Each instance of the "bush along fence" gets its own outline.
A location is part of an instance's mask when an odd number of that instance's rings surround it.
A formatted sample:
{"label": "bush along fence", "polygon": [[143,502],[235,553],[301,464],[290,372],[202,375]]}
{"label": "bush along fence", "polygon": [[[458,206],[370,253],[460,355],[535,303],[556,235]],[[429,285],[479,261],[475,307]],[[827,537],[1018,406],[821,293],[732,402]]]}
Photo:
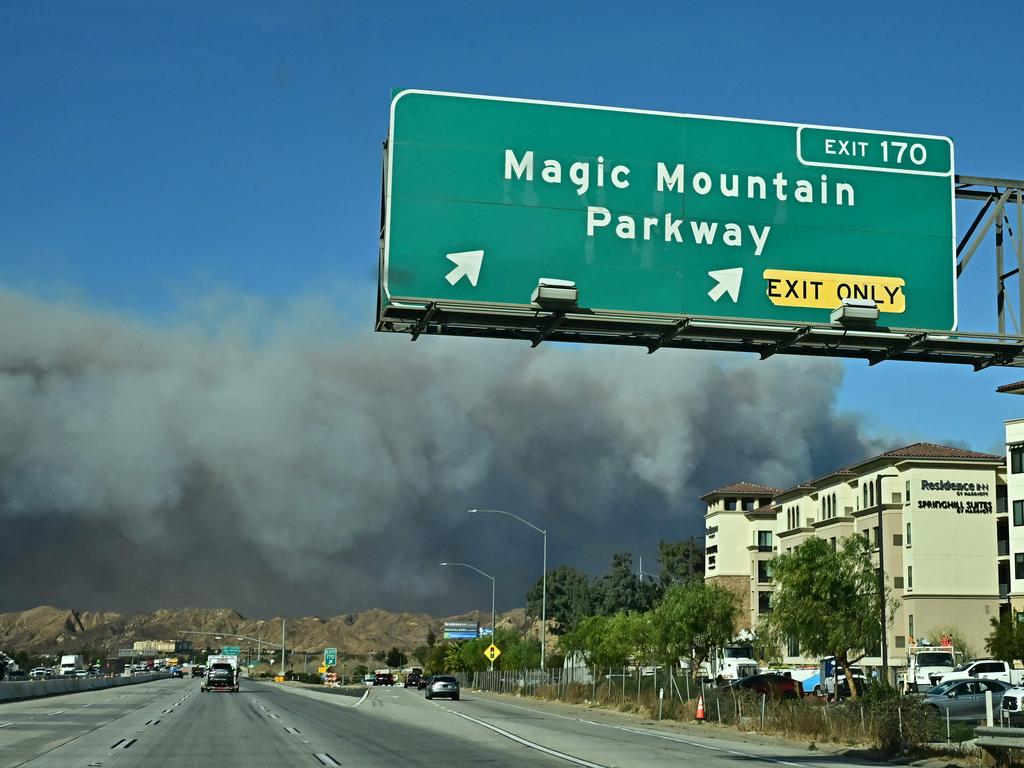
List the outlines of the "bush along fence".
{"label": "bush along fence", "polygon": [[816,697],[778,701],[762,695],[716,687],[681,674],[648,669],[646,675],[629,668],[594,670],[573,668],[545,670],[501,670],[457,673],[458,680],[465,689],[536,697],[549,700],[614,707],[623,711],[640,712],[652,718],[695,722],[698,698],[703,696],[705,721],[710,724],[825,743],[869,744],[889,754],[929,744],[967,741],[973,737],[973,725],[948,721],[945,715],[923,705],[919,699],[900,695],[895,689],[876,682],[869,685],[863,697],[831,705]]}

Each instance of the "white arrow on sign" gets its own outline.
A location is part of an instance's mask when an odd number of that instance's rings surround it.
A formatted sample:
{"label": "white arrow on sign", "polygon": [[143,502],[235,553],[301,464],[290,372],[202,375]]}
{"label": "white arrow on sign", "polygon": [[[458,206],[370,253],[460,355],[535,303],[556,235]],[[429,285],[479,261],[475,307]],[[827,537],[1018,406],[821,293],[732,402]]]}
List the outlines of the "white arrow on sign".
{"label": "white arrow on sign", "polygon": [[446,254],[446,258],[457,266],[446,275],[447,281],[454,286],[465,275],[474,288],[477,284],[484,254],[483,250],[469,251]]}
{"label": "white arrow on sign", "polygon": [[716,302],[727,292],[733,301],[737,303],[739,294],[743,272],[743,268],[731,268],[721,270],[711,271],[707,274],[712,278],[717,281],[717,285],[708,292],[709,297]]}

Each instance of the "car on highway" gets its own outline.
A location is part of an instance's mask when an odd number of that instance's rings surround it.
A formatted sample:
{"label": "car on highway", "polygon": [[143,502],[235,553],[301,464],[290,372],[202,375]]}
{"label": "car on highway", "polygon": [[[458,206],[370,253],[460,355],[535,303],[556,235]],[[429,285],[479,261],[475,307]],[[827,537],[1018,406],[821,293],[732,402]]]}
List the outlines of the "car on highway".
{"label": "car on highway", "polygon": [[38,667],[31,670],[28,677],[33,680],[44,680],[52,677],[52,673],[49,669],[42,667]]}
{"label": "car on highway", "polygon": [[746,691],[760,695],[765,695],[773,700],[796,699],[801,697],[803,692],[800,684],[791,677],[775,673],[763,673],[744,677],[725,686],[725,690],[737,692]]}
{"label": "car on highway", "polygon": [[388,673],[376,673],[374,676],[373,686],[394,686],[396,681],[394,674]]}
{"label": "car on highway", "polygon": [[88,675],[88,671],[83,668],[78,668],[74,670],[74,676],[77,678],[83,678]]}
{"label": "car on highway", "polygon": [[455,677],[442,675],[434,675],[426,688],[425,697],[428,701],[439,697],[447,697],[455,701],[460,700],[460,686]]}
{"label": "car on highway", "polygon": [[199,665],[194,665],[191,670],[191,677],[194,678],[198,677],[203,678],[206,674],[206,670],[205,666]]}
{"label": "car on highway", "polygon": [[6,673],[4,679],[9,682],[20,682],[29,680],[28,675],[24,670],[14,670]]}
{"label": "car on highway", "polygon": [[230,664],[222,662],[218,662],[211,665],[209,669],[206,677],[201,687],[201,692],[214,691],[220,691],[239,692],[239,687],[235,675],[234,669]]}
{"label": "car on highway", "polygon": [[416,686],[418,690],[424,690],[430,682],[433,676],[429,675],[422,675],[418,681]]}
{"label": "car on highway", "polygon": [[999,680],[977,679],[944,681],[952,684],[946,687],[941,683],[925,693],[922,702],[925,706],[933,708],[945,717],[948,712],[949,720],[980,720],[986,716],[986,692],[991,690],[994,709],[1000,709],[1004,695],[1014,686]]}
{"label": "car on highway", "polygon": [[171,669],[170,674],[172,678],[184,678],[184,674],[183,670],[177,667]]}
{"label": "car on highway", "polygon": [[422,675],[417,673],[409,673],[406,677],[404,683],[404,688],[417,687]]}

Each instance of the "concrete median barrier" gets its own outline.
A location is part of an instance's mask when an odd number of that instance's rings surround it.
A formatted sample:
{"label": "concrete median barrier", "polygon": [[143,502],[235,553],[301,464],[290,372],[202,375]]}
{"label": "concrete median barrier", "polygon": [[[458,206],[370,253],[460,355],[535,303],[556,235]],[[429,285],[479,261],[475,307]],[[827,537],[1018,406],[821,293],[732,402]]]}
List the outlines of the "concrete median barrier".
{"label": "concrete median barrier", "polygon": [[74,678],[55,678],[44,680],[9,682],[0,682],[0,703],[10,701],[20,700],[88,691],[106,689],[156,680],[163,676],[148,674],[128,677]]}

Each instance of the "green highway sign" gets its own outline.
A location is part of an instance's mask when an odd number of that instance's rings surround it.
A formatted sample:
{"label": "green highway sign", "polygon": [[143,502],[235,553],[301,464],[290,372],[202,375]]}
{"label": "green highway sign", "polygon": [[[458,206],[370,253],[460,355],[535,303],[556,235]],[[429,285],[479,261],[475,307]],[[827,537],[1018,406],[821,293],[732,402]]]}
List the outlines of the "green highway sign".
{"label": "green highway sign", "polygon": [[241,648],[237,646],[227,646],[222,648],[222,655],[240,655]]}
{"label": "green highway sign", "polygon": [[410,90],[393,96],[385,184],[384,236],[380,280],[382,309],[408,302],[442,302],[495,312],[527,307],[542,278],[576,284],[578,309],[640,316],[659,314],[824,323],[845,298],[875,301],[881,326],[943,330],[956,328],[956,298],[953,145],[944,137],[653,112]]}
{"label": "green highway sign", "polygon": [[337,664],[337,648],[333,647],[324,649],[324,665],[329,667]]}

